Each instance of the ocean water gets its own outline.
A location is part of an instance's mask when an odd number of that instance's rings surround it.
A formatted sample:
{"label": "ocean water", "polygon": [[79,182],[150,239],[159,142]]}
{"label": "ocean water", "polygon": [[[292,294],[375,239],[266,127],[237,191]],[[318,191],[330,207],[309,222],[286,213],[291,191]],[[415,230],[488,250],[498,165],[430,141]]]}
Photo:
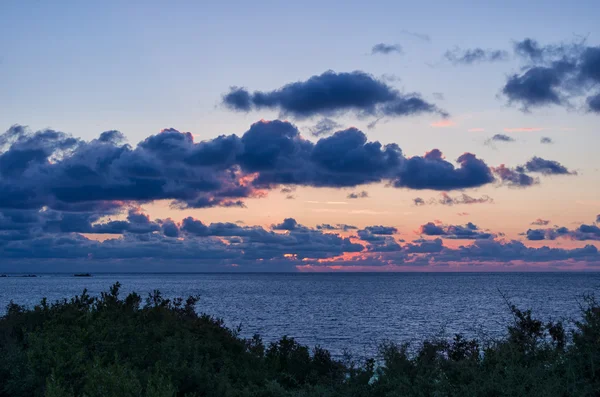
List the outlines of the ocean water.
{"label": "ocean water", "polygon": [[241,326],[241,335],[247,338],[258,332],[267,343],[287,334],[310,346],[319,345],[330,350],[337,356],[346,350],[357,356],[372,355],[382,341],[418,342],[429,336],[450,335],[460,332],[469,336],[502,336],[511,317],[505,298],[521,308],[530,308],[541,320],[578,318],[583,294],[594,293],[600,297],[600,273],[494,273],[452,273],[347,274],[95,274],[90,278],[78,278],[71,275],[47,274],[32,278],[10,277],[0,279],[0,314],[11,300],[19,304],[32,306],[45,296],[51,301],[80,294],[85,287],[93,296],[107,290],[116,280],[122,284],[122,294],[135,290],[144,297],[157,288],[167,297],[200,295],[199,311],[221,318],[231,327]]}

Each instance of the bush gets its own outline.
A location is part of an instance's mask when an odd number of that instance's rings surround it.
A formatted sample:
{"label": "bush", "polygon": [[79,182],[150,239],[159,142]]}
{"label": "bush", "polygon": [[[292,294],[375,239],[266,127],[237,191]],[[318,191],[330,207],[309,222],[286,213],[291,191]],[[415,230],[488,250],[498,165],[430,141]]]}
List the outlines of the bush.
{"label": "bush", "polygon": [[560,322],[544,323],[532,317],[532,313],[510,306],[515,321],[508,326],[506,338],[496,341],[471,340],[457,334],[452,340],[441,339],[425,341],[416,349],[388,343],[381,346],[379,357],[358,363],[347,357],[342,361],[334,359],[327,350],[317,347],[312,350],[287,337],[265,346],[259,336],[248,339],[240,338],[236,332],[225,327],[221,320],[196,313],[197,297],[170,300],[155,291],[144,300],[134,292],[121,300],[118,283],[99,297],[91,297],[87,293],[50,304],[44,300],[30,310],[11,302],[0,322],[0,397],[39,396],[55,397],[64,396],[148,396],[152,397],[193,396],[297,396],[345,396],[589,396],[600,395],[600,306],[589,296],[573,331],[568,333]]}

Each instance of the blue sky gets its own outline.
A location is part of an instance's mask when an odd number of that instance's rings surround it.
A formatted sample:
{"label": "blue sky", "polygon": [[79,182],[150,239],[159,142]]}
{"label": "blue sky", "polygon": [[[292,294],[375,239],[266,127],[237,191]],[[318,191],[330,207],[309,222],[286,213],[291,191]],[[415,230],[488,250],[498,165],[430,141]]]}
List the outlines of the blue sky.
{"label": "blue sky", "polygon": [[[600,3],[594,1],[556,2],[492,2],[477,4],[465,1],[439,2],[346,2],[310,1],[298,3],[225,1],[212,4],[200,2],[47,2],[2,2],[0,12],[4,17],[0,29],[0,121],[3,131],[16,124],[29,126],[31,132],[51,128],[88,141],[109,130],[120,130],[132,146],[167,127],[193,133],[195,142],[213,139],[222,134],[244,134],[258,119],[278,120],[281,109],[256,109],[249,112],[234,112],[221,103],[230,86],[244,87],[249,91],[270,91],[332,70],[338,73],[362,71],[406,95],[414,93],[450,113],[448,120],[430,112],[408,117],[382,118],[373,129],[367,126],[375,120],[346,113],[334,116],[341,129],[353,126],[363,131],[371,142],[397,143],[406,157],[417,156],[438,148],[451,163],[465,152],[474,153],[491,167],[523,165],[534,156],[558,162],[578,174],[543,176],[540,184],[523,190],[489,184],[448,193],[493,197],[494,204],[414,206],[414,197],[437,198],[441,190],[388,189],[383,182],[354,188],[298,186],[291,201],[272,187],[265,198],[247,198],[246,208],[202,208],[172,209],[168,200],[150,200],[126,205],[141,205],[150,218],[172,218],[177,225],[189,215],[206,223],[242,221],[269,229],[270,225],[290,217],[311,228],[320,223],[349,223],[361,228],[384,224],[398,228],[396,239],[408,242],[421,236],[419,226],[437,220],[449,226],[471,222],[498,234],[495,241],[522,241],[528,245],[575,249],[597,244],[596,239],[583,238],[527,240],[525,233],[537,217],[551,220],[549,227],[594,223],[600,210],[598,114],[584,110],[585,95],[573,94],[570,106],[542,106],[523,113],[518,102],[510,105],[502,90],[509,78],[526,72],[532,66],[513,52],[514,44],[530,37],[543,46],[578,43],[593,49],[600,44],[598,21]],[[448,51],[475,49],[507,51],[503,61],[454,64],[443,55]],[[308,131],[321,117],[302,119],[286,116],[307,140],[318,142]],[[378,43],[401,46],[401,53],[371,54],[371,48]],[[515,142],[485,143],[495,134],[509,135]],[[347,200],[349,191],[368,191],[368,199]],[[124,206],[120,214],[112,213],[112,218],[125,218],[128,210]],[[405,259],[392,258],[386,264],[400,266]],[[540,137],[550,137],[555,144],[540,145]],[[459,239],[448,239],[443,242],[452,249]],[[28,258],[14,258],[14,267]]]}

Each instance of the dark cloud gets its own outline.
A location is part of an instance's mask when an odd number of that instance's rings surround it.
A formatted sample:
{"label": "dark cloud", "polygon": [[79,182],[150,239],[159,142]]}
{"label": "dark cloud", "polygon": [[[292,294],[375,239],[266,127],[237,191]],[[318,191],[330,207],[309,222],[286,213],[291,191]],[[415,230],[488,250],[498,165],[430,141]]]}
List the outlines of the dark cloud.
{"label": "dark cloud", "polygon": [[545,226],[549,224],[550,222],[550,220],[546,220],[539,218],[537,219],[531,223],[532,225]]}
{"label": "dark cloud", "polygon": [[378,142],[368,142],[364,133],[354,128],[336,132],[330,137],[322,138],[315,144],[301,138],[296,129],[289,123],[278,121],[255,123],[241,139],[245,151],[238,157],[242,171],[259,174],[253,182],[253,187],[264,188],[279,184],[323,187],[350,187],[389,180],[395,186],[401,188],[448,190],[479,186],[492,182],[493,177],[488,166],[474,155],[467,152],[458,158],[459,168],[444,159],[441,153],[437,148],[422,157],[418,156],[406,158],[396,144],[383,145]]}
{"label": "dark cloud", "polygon": [[597,113],[600,113],[600,94],[597,94],[593,96],[590,96],[586,99],[589,111]]}
{"label": "dark cloud", "polygon": [[364,230],[372,234],[377,235],[392,235],[398,232],[396,228],[395,227],[383,226],[379,225],[381,226],[370,226],[365,228]]}
{"label": "dark cloud", "polygon": [[347,195],[347,198],[350,199],[368,198],[369,196],[367,191],[362,191],[358,192],[353,192]]}
{"label": "dark cloud", "polygon": [[[556,227],[544,229],[530,229],[525,233],[527,240],[554,240],[558,238],[565,238],[573,240],[582,241],[592,240],[593,241],[600,241],[600,229],[597,225],[591,224],[589,225],[583,224],[575,229],[570,229],[566,227]],[[533,223],[539,225],[539,223]]]}
{"label": "dark cloud", "polygon": [[553,140],[551,138],[547,137],[541,137],[540,139],[540,143],[543,144],[552,144],[553,142]]}
{"label": "dark cloud", "polygon": [[454,197],[450,196],[447,192],[441,192],[439,198],[430,198],[427,202],[423,199],[419,197],[413,199],[415,205],[419,206],[428,204],[431,205],[444,205],[448,206],[465,204],[468,205],[473,204],[492,203],[495,201],[490,196],[484,195],[478,198],[470,196],[464,193]]}
{"label": "dark cloud", "polygon": [[507,135],[503,134],[496,134],[490,138],[487,141],[486,139],[486,144],[489,144],[495,142],[515,142],[515,139]]}
{"label": "dark cloud", "polygon": [[413,201],[415,206],[421,206],[426,204],[424,199],[420,198],[422,197],[417,197],[413,199]]}
{"label": "dark cloud", "polygon": [[506,185],[510,187],[522,188],[529,187],[535,185],[539,183],[539,179],[531,177],[523,172],[521,168],[514,169],[507,167],[502,163],[499,167],[492,167],[492,171],[499,179],[501,184]]}
{"label": "dark cloud", "polygon": [[546,53],[551,52],[555,52],[549,47],[541,47],[537,41],[529,38],[524,39],[524,40],[514,43],[514,50],[516,54],[529,60],[533,62],[539,62],[543,60]]}
{"label": "dark cloud", "polygon": [[[488,261],[492,263],[508,263],[512,261],[545,262],[579,260],[597,263],[600,259],[597,249],[593,246],[570,250],[545,247],[530,248],[517,241],[498,243],[472,223],[460,226],[428,224],[423,226],[426,234],[446,238],[474,240],[472,245],[455,248],[444,247],[441,239],[430,240],[420,239],[402,246],[393,236],[398,230],[387,226],[369,226],[356,232],[364,244],[358,244],[331,232],[340,230],[349,231],[356,228],[348,225],[321,225],[314,229],[299,225],[293,218],[287,218],[280,225],[283,230],[276,232],[266,230],[259,226],[243,226],[233,223],[212,223],[208,225],[190,216],[179,223],[172,220],[152,220],[137,208],[132,208],[123,220],[100,220],[92,222],[92,227],[102,230],[122,231],[119,238],[112,238],[101,242],[87,238],[79,233],[65,230],[88,230],[87,215],[75,212],[75,218],[66,219],[62,213],[28,210],[2,210],[0,218],[0,253],[3,259],[1,268],[23,269],[23,264],[64,269],[67,265],[79,269],[131,271],[164,271],[165,266],[174,271],[181,270],[189,271],[201,269],[208,271],[238,270],[245,271],[282,271],[295,270],[296,266],[333,264],[341,266],[380,266],[385,265],[424,266],[452,262],[468,264],[477,261]],[[567,237],[592,240],[600,237],[600,229],[593,225],[582,225],[574,231],[557,228],[554,233]],[[66,220],[62,227],[43,230],[48,220]],[[344,253],[361,253],[353,259],[343,259]],[[133,223],[138,226],[122,226]],[[534,239],[535,233],[529,232]]]}
{"label": "dark cloud", "polygon": [[544,240],[545,238],[545,233],[543,230],[539,230],[529,229],[526,233],[527,239],[533,241]]}
{"label": "dark cloud", "polygon": [[341,130],[343,127],[342,125],[329,118],[324,118],[319,120],[315,125],[309,128],[311,135],[318,137],[332,134],[334,132],[337,130]]}
{"label": "dark cloud", "polygon": [[[106,240],[102,242],[91,240],[77,233],[58,230],[21,239],[5,239],[6,233],[0,233],[0,254],[8,260],[34,259],[47,260],[51,259],[94,260],[117,259],[121,262],[149,258],[159,262],[166,260],[179,261],[193,258],[198,265],[213,263],[213,270],[232,264],[247,264],[249,270],[259,261],[278,259],[283,262],[288,254],[300,259],[311,258],[317,259],[333,257],[346,252],[358,252],[364,249],[363,245],[352,243],[349,239],[333,234],[325,234],[318,230],[301,227],[297,225],[284,233],[269,232],[260,227],[244,227],[231,223],[213,223],[207,226],[200,221],[189,217],[178,224],[170,219],[151,221],[142,213],[132,212],[126,221],[109,221],[95,226],[105,229],[114,228],[115,222],[128,222],[151,225],[162,225],[157,229],[132,232],[131,228],[122,232],[121,238]],[[282,224],[293,224],[286,219]]]}
{"label": "dark cloud", "polygon": [[265,190],[284,185],[285,192],[297,186],[330,187],[352,187],[370,183],[387,182],[397,187],[446,190],[480,186],[493,181],[490,169],[483,161],[468,153],[458,157],[458,167],[443,159],[440,150],[434,150],[423,156],[405,157],[398,145],[369,142],[363,132],[353,128],[338,132],[315,143],[303,139],[295,126],[286,121],[256,122],[241,137],[230,135],[195,143],[191,134],[169,129],[149,137],[134,147],[122,143],[123,136],[113,130],[88,143],[62,133],[46,130],[33,133],[23,127],[15,126],[0,136],[0,208],[27,209],[47,208],[69,212],[88,212],[118,210],[128,204],[168,200],[174,208],[231,207],[243,207],[243,199],[264,196]]}
{"label": "dark cloud", "polygon": [[470,222],[465,225],[440,225],[430,222],[420,226],[419,233],[423,235],[432,236],[439,236],[443,238],[458,239],[488,239],[494,237],[493,234],[480,230],[476,225]]}
{"label": "dark cloud", "polygon": [[232,110],[243,111],[266,109],[279,109],[283,115],[291,115],[300,119],[316,116],[328,116],[352,112],[360,116],[393,117],[416,115],[423,113],[436,113],[444,116],[448,115],[433,104],[424,101],[418,94],[403,94],[385,83],[364,72],[337,73],[332,71],[328,71],[320,75],[313,76],[307,80],[288,84],[276,90],[266,92],[256,91],[252,93],[243,88],[233,86],[228,94],[223,95],[223,103]]}
{"label": "dark cloud", "polygon": [[[124,263],[137,267],[141,263],[193,263],[205,269],[222,269],[228,266],[249,270],[273,268],[291,270],[312,260],[335,258],[346,253],[393,255],[399,261],[412,260],[408,251],[392,236],[398,232],[393,227],[372,226],[359,230],[349,225],[322,225],[312,228],[300,225],[292,218],[287,218],[270,230],[257,226],[246,226],[227,222],[206,224],[189,216],[180,222],[170,219],[152,220],[138,205],[164,199],[177,208],[241,205],[246,198],[263,196],[268,189],[292,189],[297,186],[330,187],[352,187],[369,183],[384,182],[397,187],[444,190],[461,189],[493,182],[492,170],[483,161],[468,153],[459,157],[457,165],[445,160],[439,150],[433,150],[423,156],[405,157],[398,145],[369,142],[364,134],[355,128],[339,131],[314,143],[303,138],[292,124],[280,121],[262,121],[252,125],[241,137],[230,135],[195,143],[192,135],[171,129],[149,137],[135,146],[125,145],[123,136],[115,131],[104,132],[98,139],[86,142],[52,130],[33,132],[17,125],[0,136],[0,252],[3,264],[37,260],[76,263]],[[468,224],[463,226],[433,225],[442,229],[444,238],[469,239],[485,238],[488,233]],[[359,244],[332,232],[353,230],[364,243]],[[465,195],[450,199],[454,203],[471,203],[480,199]],[[87,238],[88,234],[103,234],[110,238],[101,242]],[[453,253],[444,248],[439,252],[452,258]],[[590,234],[593,230],[584,228],[579,232]],[[434,249],[412,247],[414,251]]]}
{"label": "dark cloud", "polygon": [[329,231],[338,230],[346,232],[351,230],[355,230],[359,229],[356,226],[344,224],[338,224],[334,225],[326,224],[320,224],[322,225],[317,225],[316,228],[318,230],[324,230]]}
{"label": "dark cloud", "polygon": [[485,240],[476,240],[472,245],[466,246],[462,246],[457,249],[445,249],[439,254],[435,256],[435,260],[440,262],[449,261],[459,261],[463,262],[482,261],[505,262],[513,261],[542,262],[559,261],[572,259],[594,262],[599,261],[598,249],[592,245],[587,245],[583,248],[568,249],[552,248],[546,246],[538,248],[527,247],[520,241],[499,242],[491,239]]}
{"label": "dark cloud", "polygon": [[167,237],[172,237],[174,238],[179,236],[179,227],[170,219],[168,219],[162,222],[162,230],[163,234]]}
{"label": "dark cloud", "polygon": [[371,52],[372,55],[381,54],[385,54],[385,55],[396,52],[396,53],[401,54],[402,54],[402,47],[398,44],[392,44],[378,43],[372,47]]}
{"label": "dark cloud", "polygon": [[[600,83],[600,47],[589,47],[583,42],[571,44],[547,45],[540,45],[536,40],[526,39],[515,44],[515,53],[520,56],[528,62],[522,73],[511,75],[502,90],[509,102],[520,104],[523,111],[529,111],[533,108],[554,105],[573,107],[573,100],[580,98]],[[597,113],[600,103],[596,96],[589,96],[585,102],[588,110]]]}
{"label": "dark cloud", "polygon": [[463,50],[459,48],[455,48],[452,50],[445,51],[444,57],[454,64],[470,64],[482,62],[491,62],[504,61],[508,59],[509,55],[507,51],[501,50],[482,49],[482,48],[467,49]]}
{"label": "dark cloud", "polygon": [[358,237],[363,241],[367,242],[366,249],[370,252],[397,252],[402,250],[402,248],[392,236],[398,232],[395,227],[379,226],[371,226],[357,231]]}
{"label": "dark cloud", "polygon": [[523,111],[529,111],[530,108],[551,105],[565,105],[567,100],[561,89],[564,80],[573,67],[570,65],[563,65],[554,67],[545,67],[539,66],[528,69],[524,74],[520,75],[515,74],[510,77],[502,90],[503,94],[507,97],[510,103],[521,103]]}
{"label": "dark cloud", "polygon": [[417,189],[447,190],[482,186],[495,181],[492,172],[485,162],[479,159],[473,154],[469,153],[465,153],[457,159],[459,166],[458,168],[451,163],[443,159],[443,155],[437,148],[425,154],[422,158],[418,156],[408,158],[398,174],[398,179],[392,183],[396,187],[403,187]]}
{"label": "dark cloud", "polygon": [[524,171],[539,173],[546,175],[577,175],[577,172],[573,171],[569,171],[565,166],[556,161],[548,160],[535,156],[525,164],[522,166],[517,167],[517,171],[523,172]]}
{"label": "dark cloud", "polygon": [[289,230],[287,231],[295,230],[299,228],[302,228],[302,226],[298,224],[296,220],[293,218],[285,218],[283,222],[279,224],[273,225],[272,224],[272,229],[275,230]]}

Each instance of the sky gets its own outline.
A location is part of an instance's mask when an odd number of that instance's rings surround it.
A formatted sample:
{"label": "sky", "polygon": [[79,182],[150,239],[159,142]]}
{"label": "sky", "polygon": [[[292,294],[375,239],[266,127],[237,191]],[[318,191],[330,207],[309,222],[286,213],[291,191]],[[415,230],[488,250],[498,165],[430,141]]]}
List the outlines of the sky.
{"label": "sky", "polygon": [[598,121],[600,117],[600,5],[597,1],[551,2],[492,1],[482,5],[464,1],[372,2],[321,0],[290,4],[272,1],[172,2],[1,2],[0,40],[0,272],[69,271],[585,271],[600,270],[600,169]]}

